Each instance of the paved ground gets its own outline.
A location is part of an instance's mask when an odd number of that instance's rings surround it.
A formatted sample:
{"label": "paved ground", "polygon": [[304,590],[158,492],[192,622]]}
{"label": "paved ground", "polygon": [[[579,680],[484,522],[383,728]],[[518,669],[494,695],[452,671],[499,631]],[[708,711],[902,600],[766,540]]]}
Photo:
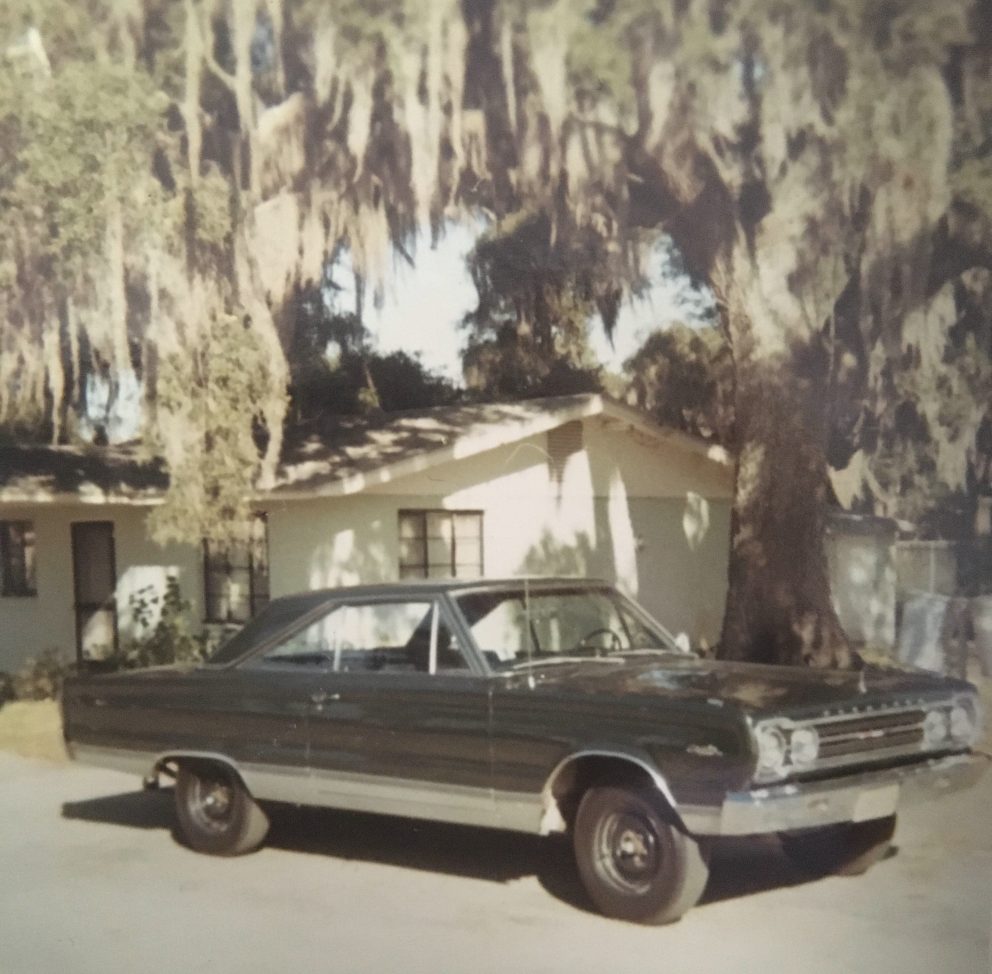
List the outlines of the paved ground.
{"label": "paved ground", "polygon": [[339,813],[285,810],[276,817],[269,846],[251,856],[227,861],[200,856],[178,845],[172,834],[171,792],[136,793],[134,780],[111,772],[53,765],[0,753],[0,974],[147,972],[399,972],[468,972],[472,974],[660,970],[688,974],[696,972],[967,974],[990,971],[990,922],[992,909],[992,773],[972,792],[904,813],[897,836],[898,851],[863,878],[802,882],[770,842],[737,842],[718,849],[705,901],[675,926],[647,929],[605,920],[588,911],[563,845],[514,835]]}

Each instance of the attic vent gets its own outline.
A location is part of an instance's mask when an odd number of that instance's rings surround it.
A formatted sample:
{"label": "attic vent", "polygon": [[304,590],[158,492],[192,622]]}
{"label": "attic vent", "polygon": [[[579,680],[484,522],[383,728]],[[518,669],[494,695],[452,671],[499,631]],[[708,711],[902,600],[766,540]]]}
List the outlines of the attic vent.
{"label": "attic vent", "polygon": [[583,426],[581,421],[571,421],[548,432],[547,439],[548,465],[553,479],[560,487],[562,480],[565,466],[569,458],[583,449]]}

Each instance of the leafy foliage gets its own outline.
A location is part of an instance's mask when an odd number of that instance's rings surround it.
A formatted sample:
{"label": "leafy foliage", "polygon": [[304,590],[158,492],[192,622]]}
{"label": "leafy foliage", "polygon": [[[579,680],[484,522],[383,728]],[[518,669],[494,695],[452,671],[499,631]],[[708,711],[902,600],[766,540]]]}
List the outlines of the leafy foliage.
{"label": "leafy foliage", "polygon": [[[904,483],[904,472],[884,467],[908,440],[895,414],[925,419],[914,477],[958,491],[976,480],[976,432],[987,419],[989,335],[988,280],[967,283],[964,276],[992,269],[987,191],[992,153],[986,4],[977,3],[745,0],[656,3],[649,0],[463,0],[319,3],[314,0],[188,0],[183,4],[17,0],[0,11],[0,28],[21,52],[0,67],[0,193],[9,214],[0,231],[0,425],[50,426],[53,438],[68,436],[90,376],[139,373],[174,487],[156,521],[160,537],[223,534],[279,460],[291,355],[318,355],[291,363],[300,415],[319,404],[382,407],[393,391],[365,347],[323,364],[326,345],[293,341],[292,296],[321,282],[328,256],[347,246],[363,285],[379,292],[391,249],[409,260],[411,239],[472,211],[491,222],[471,261],[480,303],[469,319],[469,380],[483,395],[519,395],[592,387],[601,380],[588,354],[586,329],[598,321],[611,329],[621,297],[641,287],[643,256],[663,232],[671,237],[689,274],[713,290],[734,363],[734,432],[744,461],[736,524],[763,549],[747,555],[755,577],[777,558],[770,504],[789,511],[799,529],[814,523],[827,460],[880,449],[875,482]],[[705,382],[688,366],[710,354],[684,346],[646,351],[643,384],[684,371],[695,396]],[[810,475],[801,489],[779,497],[776,450],[801,455]],[[803,617],[775,623],[781,631],[813,632],[807,616],[831,616],[822,591]],[[410,361],[396,361],[383,374],[415,376]],[[810,565],[823,553],[811,536]]]}
{"label": "leafy foliage", "polygon": [[12,679],[12,687],[14,698],[21,700],[53,700],[59,697],[64,679],[70,668],[57,649],[47,649],[34,658],[28,659]]}
{"label": "leafy foliage", "polygon": [[209,635],[195,632],[190,619],[191,603],[183,597],[178,581],[174,576],[168,576],[163,593],[159,594],[155,586],[147,586],[132,594],[128,605],[132,626],[132,634],[120,648],[112,662],[119,668],[127,669],[203,660],[209,653]]}
{"label": "leafy foliage", "polygon": [[613,327],[620,293],[616,281],[608,276],[609,264],[595,236],[581,233],[567,240],[556,236],[548,212],[520,210],[485,232],[469,256],[469,266],[480,300],[463,324],[470,334],[463,365],[469,387],[485,396],[517,398],[589,391],[601,388],[599,369],[588,347],[588,327],[597,312]]}
{"label": "leafy foliage", "polygon": [[318,289],[309,289],[295,296],[294,332],[291,350],[290,413],[293,426],[304,426],[311,421],[333,415],[353,415],[376,409],[388,411],[420,409],[453,403],[460,394],[450,382],[424,368],[419,360],[403,352],[383,354],[375,350],[368,330],[355,314],[335,312]]}
{"label": "leafy foliage", "polygon": [[[114,64],[70,62],[43,88],[19,82],[9,73],[0,85],[0,116],[3,190],[0,199],[9,220],[30,233],[30,244],[46,267],[65,278],[101,246],[106,229],[108,203],[115,200],[127,206],[137,200],[142,207],[141,220],[146,222],[155,202],[148,171],[159,122],[157,116],[163,106],[146,80]],[[8,234],[0,242],[14,243]]]}
{"label": "leafy foliage", "polygon": [[154,537],[163,543],[173,540],[199,543],[202,538],[221,542],[242,540],[243,527],[250,523],[251,499],[262,462],[258,439],[266,434],[264,406],[274,397],[286,396],[271,372],[267,351],[249,319],[222,312],[209,319],[204,336],[193,348],[170,353],[160,365],[157,424],[149,436],[159,438],[159,447],[170,461],[170,480],[164,504],[156,508],[149,517],[149,527]]}
{"label": "leafy foliage", "polygon": [[733,369],[727,342],[717,327],[711,326],[696,328],[676,323],[649,336],[640,349],[625,364],[625,371],[629,377],[628,396],[635,404],[649,412],[662,424],[707,439],[714,439],[729,447],[733,447]]}

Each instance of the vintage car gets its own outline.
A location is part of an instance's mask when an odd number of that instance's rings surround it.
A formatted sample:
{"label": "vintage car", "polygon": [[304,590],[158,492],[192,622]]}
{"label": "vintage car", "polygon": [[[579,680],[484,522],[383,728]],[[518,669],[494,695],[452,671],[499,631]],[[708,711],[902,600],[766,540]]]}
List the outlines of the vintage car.
{"label": "vintage car", "polygon": [[707,882],[709,848],[717,837],[777,833],[787,854],[810,870],[860,873],[887,850],[901,803],[946,793],[977,780],[987,760],[971,750],[979,735],[980,705],[972,685],[920,672],[865,666],[855,671],[821,671],[709,660],[687,651],[645,611],[607,584],[571,579],[515,579],[503,581],[430,581],[318,591],[276,599],[202,665],[75,677],[67,682],[62,701],[65,743],[74,759],[138,774],[152,787],[162,775],[174,779],[178,820],[185,839],[194,850],[223,855],[249,852],[264,840],[268,823],[264,802],[324,806],[539,833],[570,832],[580,875],[594,904],[608,916],[646,923],[674,921],[698,900]]}

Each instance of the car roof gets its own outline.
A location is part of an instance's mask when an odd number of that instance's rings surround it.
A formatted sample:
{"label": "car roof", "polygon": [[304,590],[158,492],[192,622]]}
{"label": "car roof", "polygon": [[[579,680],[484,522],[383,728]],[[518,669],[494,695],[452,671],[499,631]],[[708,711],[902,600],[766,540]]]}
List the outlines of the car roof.
{"label": "car roof", "polygon": [[340,600],[362,598],[415,598],[419,595],[435,596],[441,593],[511,591],[525,587],[534,591],[553,589],[565,586],[591,589],[609,587],[608,583],[600,580],[559,576],[524,576],[498,579],[416,579],[398,582],[312,590],[271,599],[263,610],[221,645],[209,658],[208,664],[230,665],[260,645],[290,628],[300,619],[324,606]]}
{"label": "car roof", "polygon": [[515,589],[525,585],[539,589],[565,586],[581,586],[591,588],[609,587],[609,583],[602,579],[573,576],[544,576],[528,575],[496,578],[448,579],[412,579],[396,582],[373,583],[360,585],[308,590],[271,599],[270,603],[285,603],[294,601],[303,606],[310,604],[315,605],[328,600],[353,597],[402,595],[422,593],[452,592],[481,589]]}

